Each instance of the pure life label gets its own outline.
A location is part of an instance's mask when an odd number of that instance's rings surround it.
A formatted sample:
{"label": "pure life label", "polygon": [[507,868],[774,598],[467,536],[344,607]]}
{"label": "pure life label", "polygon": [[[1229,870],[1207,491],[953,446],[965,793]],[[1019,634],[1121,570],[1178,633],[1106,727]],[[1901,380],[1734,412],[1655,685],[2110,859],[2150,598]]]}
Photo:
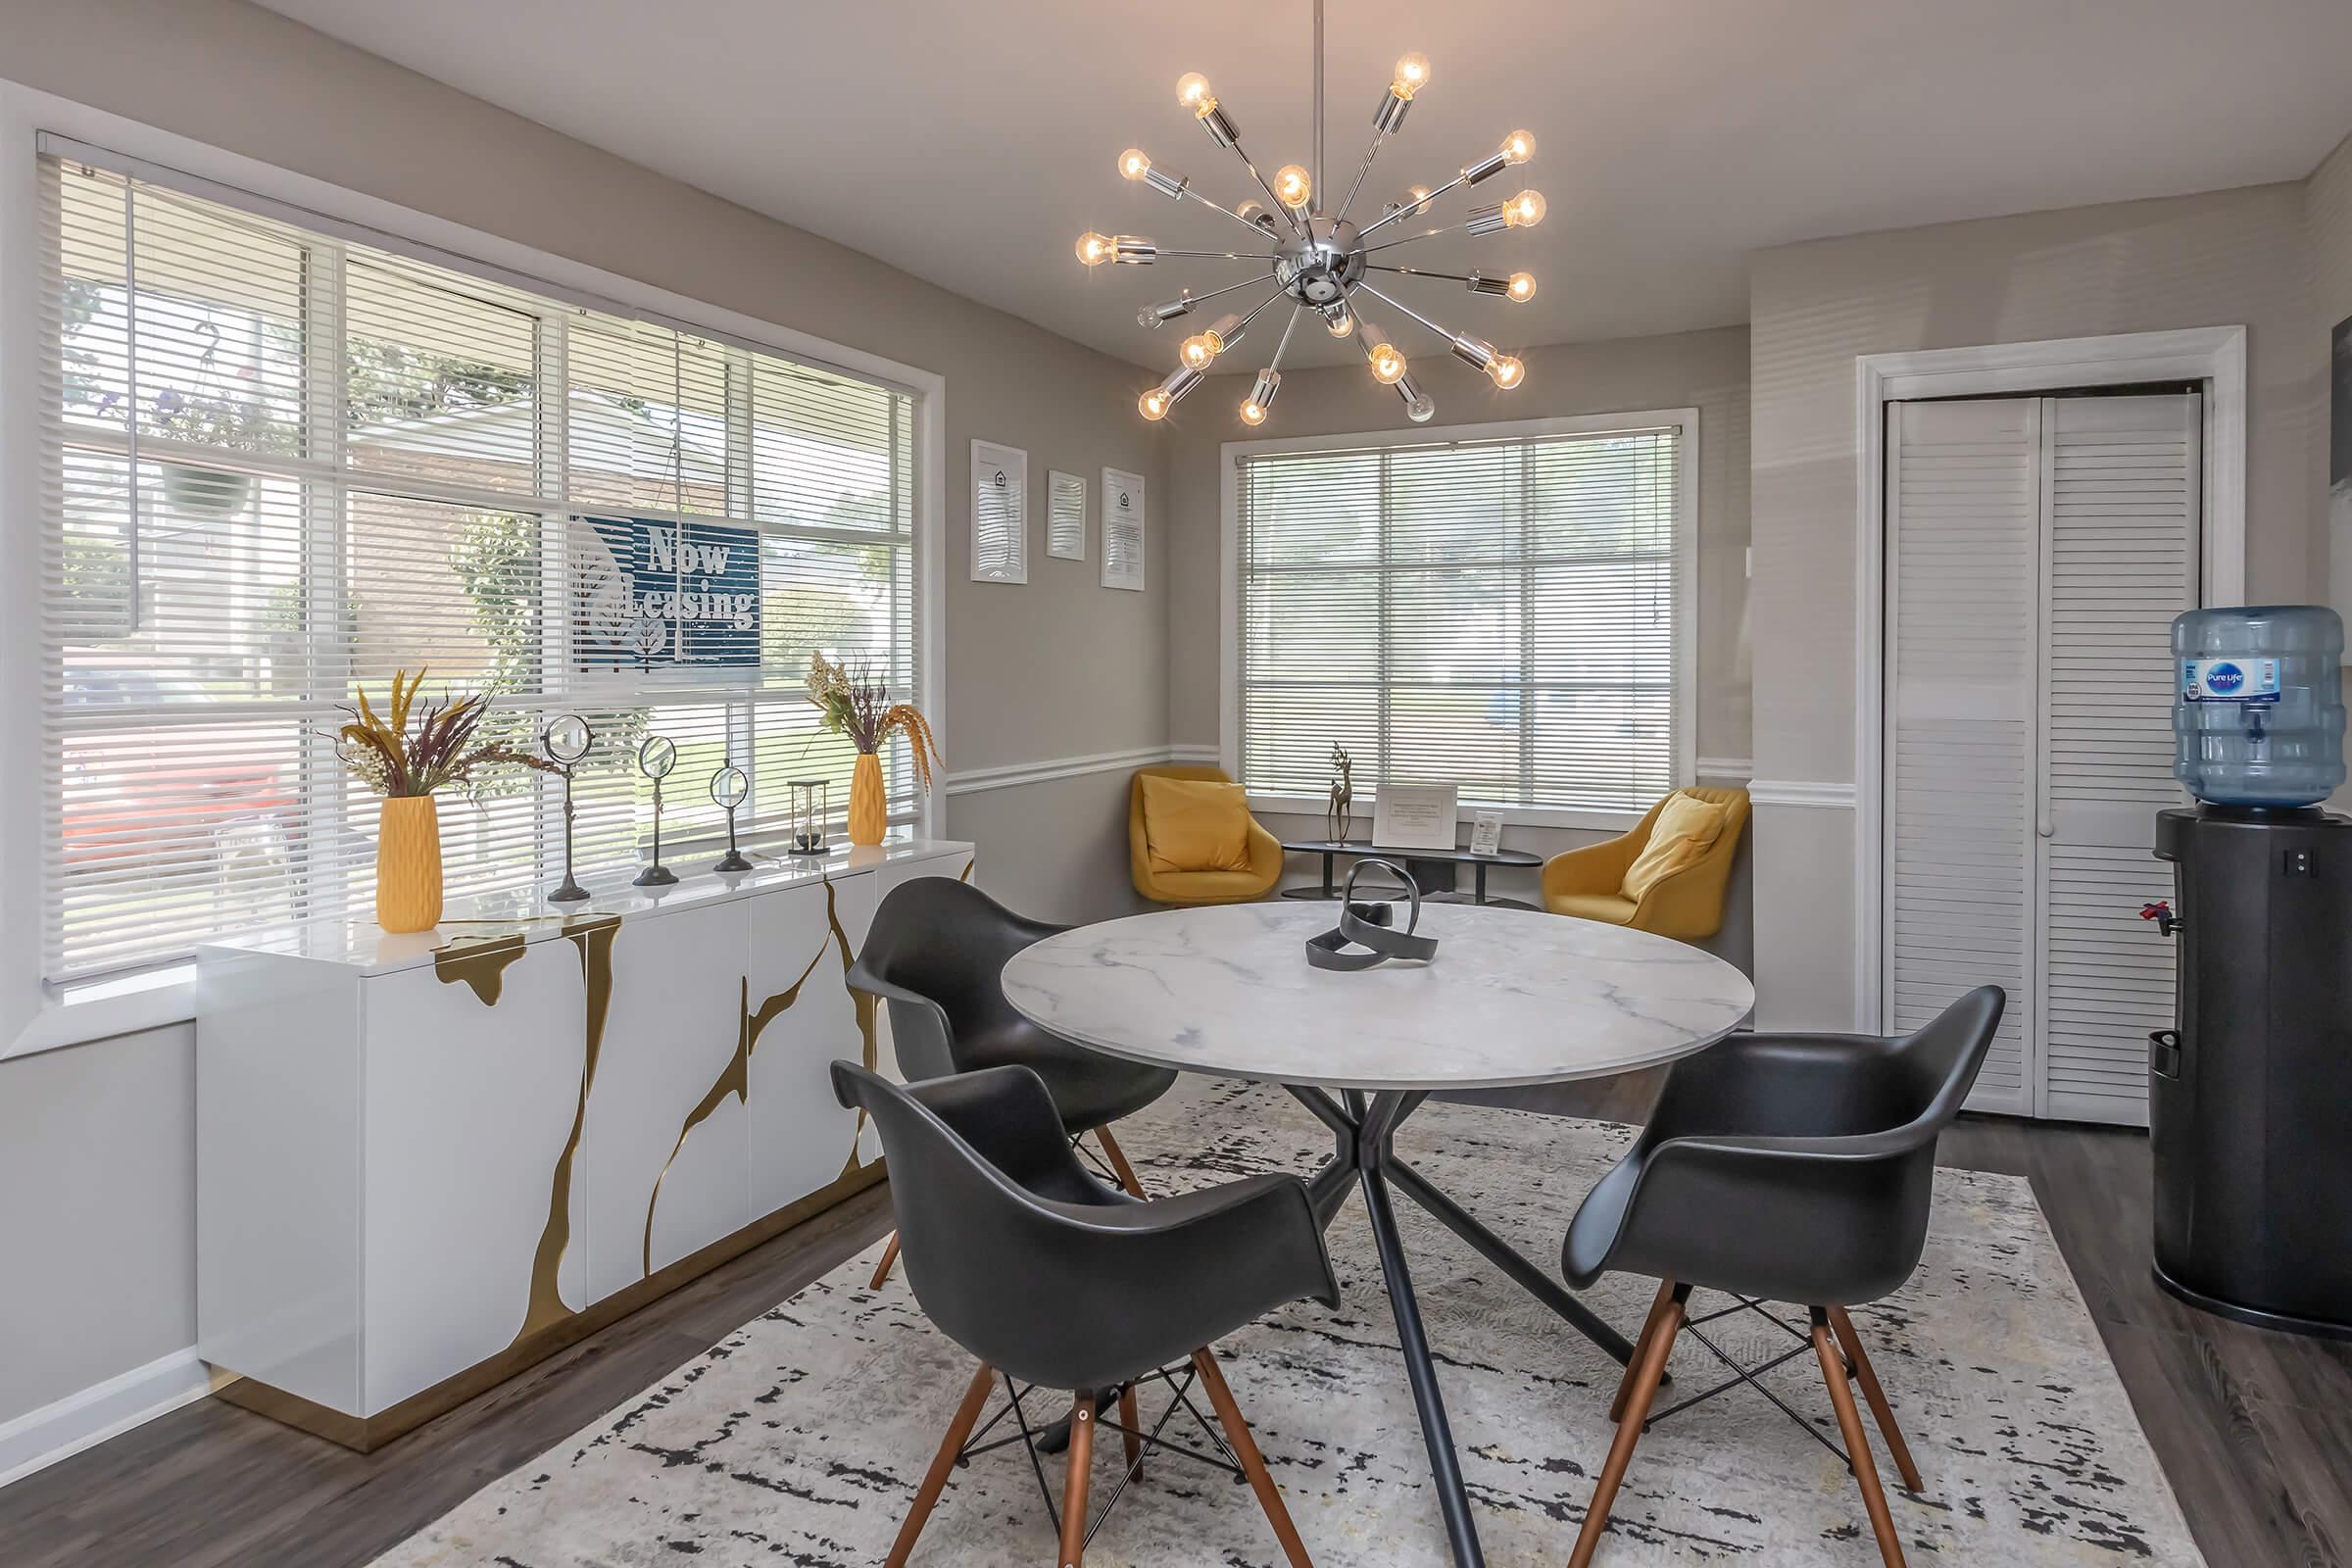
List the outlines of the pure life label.
{"label": "pure life label", "polygon": [[2275,704],[2280,701],[2279,660],[2218,658],[2182,661],[2182,700],[2189,703]]}

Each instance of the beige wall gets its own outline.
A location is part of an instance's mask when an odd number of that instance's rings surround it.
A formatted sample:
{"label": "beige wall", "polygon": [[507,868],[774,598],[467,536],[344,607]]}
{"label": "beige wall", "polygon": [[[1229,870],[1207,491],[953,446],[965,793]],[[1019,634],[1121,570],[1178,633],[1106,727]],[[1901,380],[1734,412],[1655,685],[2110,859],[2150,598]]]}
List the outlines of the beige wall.
{"label": "beige wall", "polygon": [[[2324,344],[2336,325],[2352,316],[2352,136],[2348,136],[2313,174],[2306,188],[2305,214],[2311,248],[2312,292],[2318,331]],[[2352,621],[2352,485],[2332,498],[2329,527],[2330,586],[2328,602]],[[2329,481],[2328,432],[2331,405],[2324,399],[2316,413],[2319,439],[2315,442],[2314,465],[2315,481],[2325,493]],[[2349,785],[2331,805],[2342,810],[2352,790]]]}
{"label": "beige wall", "polygon": [[[1854,359],[1864,354],[2225,324],[2248,327],[2247,588],[2254,599],[2307,600],[2327,562],[2313,449],[2323,357],[2307,277],[2302,185],[2286,184],[1847,237],[1765,251],[1751,260],[1754,576],[1752,594],[1757,662],[1772,671],[1755,702],[1756,772],[1763,780],[1844,783],[1854,779],[1856,427]],[[1764,806],[1758,811],[1755,876],[1759,1016],[1767,1025],[1845,1025],[1853,992],[1852,813],[1845,809]]]}

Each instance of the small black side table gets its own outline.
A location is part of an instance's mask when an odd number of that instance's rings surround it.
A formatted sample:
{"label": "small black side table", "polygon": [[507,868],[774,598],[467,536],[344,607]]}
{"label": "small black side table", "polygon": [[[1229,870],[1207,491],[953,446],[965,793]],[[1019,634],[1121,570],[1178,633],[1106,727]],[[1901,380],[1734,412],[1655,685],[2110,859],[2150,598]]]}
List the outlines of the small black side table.
{"label": "small black side table", "polygon": [[1473,867],[1474,889],[1471,904],[1533,910],[1537,906],[1506,898],[1489,898],[1487,891],[1487,872],[1492,866],[1540,867],[1544,858],[1525,851],[1503,850],[1482,855],[1465,848],[1447,850],[1384,848],[1353,841],[1319,840],[1287,842],[1282,847],[1288,853],[1319,855],[1323,863],[1321,885],[1281,889],[1284,898],[1337,900],[1342,891],[1335,879],[1335,858],[1345,855],[1353,858],[1375,856],[1401,861],[1418,882],[1423,880],[1421,865],[1444,871],[1428,880],[1445,883],[1443,891],[1431,896],[1440,902],[1458,902],[1450,892],[1453,867],[1465,865]]}

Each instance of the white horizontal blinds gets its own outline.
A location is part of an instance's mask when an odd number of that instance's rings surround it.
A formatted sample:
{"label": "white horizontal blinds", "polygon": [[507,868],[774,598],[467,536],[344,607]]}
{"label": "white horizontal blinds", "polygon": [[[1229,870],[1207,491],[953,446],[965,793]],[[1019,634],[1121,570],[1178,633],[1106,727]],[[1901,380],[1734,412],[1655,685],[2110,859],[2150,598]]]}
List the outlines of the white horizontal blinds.
{"label": "white horizontal blinds", "polygon": [[1328,782],[1334,743],[1351,752],[1358,781],[1458,781],[1464,802],[1545,808],[1642,808],[1676,784],[1674,676],[1680,431],[1661,430],[1248,456],[1240,467],[1240,706],[1243,777],[1253,791],[1316,796]]}
{"label": "white horizontal blinds", "polygon": [[2045,925],[2040,985],[2042,1087],[2039,1114],[2073,1119],[2146,1123],[2146,1035],[2173,1021],[2175,949],[2137,911],[2171,893],[2171,872],[2151,853],[2156,812],[2183,800],[2173,776],[2171,619],[2195,603],[2199,529],[2201,399],[2188,395],[2048,400],[2043,407],[2046,640],[2042,725],[2042,868]]}
{"label": "white horizontal blinds", "polygon": [[[171,958],[214,932],[368,907],[376,801],[344,775],[331,733],[355,686],[379,699],[394,669],[431,667],[426,694],[493,692],[492,734],[527,749],[555,713],[582,711],[601,740],[576,781],[575,845],[583,873],[630,862],[651,831],[651,787],[633,768],[636,744],[656,732],[678,743],[662,822],[670,845],[724,830],[707,779],[730,759],[754,775],[745,830],[787,808],[786,779],[822,774],[843,812],[852,761],[846,743],[819,735],[801,684],[812,649],[849,660],[918,702],[910,399],[896,390],[318,234],[80,166],[43,159],[48,211],[45,580],[48,976],[64,978]],[[443,799],[446,880],[458,894],[553,880],[563,828],[553,780],[511,764],[492,770],[477,802]],[[696,630],[695,658],[731,646],[726,663],[649,668],[589,642],[598,616],[633,636],[637,588],[740,592],[757,614]],[[587,579],[594,549],[651,571],[651,528],[671,551],[665,577]],[[885,759],[894,814],[910,818],[918,803],[902,747]]]}
{"label": "white horizontal blinds", "polygon": [[1885,879],[1886,1021],[1894,1031],[1914,1030],[1975,985],[1998,984],[2011,1000],[1970,1103],[1980,1109],[2031,1112],[2032,944],[2030,918],[2037,589],[2038,407],[2032,400],[1895,404],[1888,408],[1887,625]]}

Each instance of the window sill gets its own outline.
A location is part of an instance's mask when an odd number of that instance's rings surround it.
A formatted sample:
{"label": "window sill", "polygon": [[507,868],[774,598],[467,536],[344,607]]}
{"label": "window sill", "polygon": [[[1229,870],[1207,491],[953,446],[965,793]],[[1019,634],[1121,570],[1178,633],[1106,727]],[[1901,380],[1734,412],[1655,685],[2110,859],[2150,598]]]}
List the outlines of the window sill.
{"label": "window sill", "polygon": [[45,990],[41,1004],[13,1040],[0,1047],[0,1061],[192,1020],[195,1015],[195,965],[191,962],[171,965],[133,975]]}
{"label": "window sill", "polygon": [[[1638,824],[1645,809],[1624,808],[1498,807],[1464,802],[1457,807],[1457,821],[1469,824],[1480,810],[1499,810],[1505,828],[1592,830],[1621,833]],[[1320,796],[1251,793],[1248,800],[1252,812],[1321,818],[1326,816],[1328,802]],[[1367,835],[1373,820],[1374,803],[1367,798],[1353,805],[1356,821]]]}

